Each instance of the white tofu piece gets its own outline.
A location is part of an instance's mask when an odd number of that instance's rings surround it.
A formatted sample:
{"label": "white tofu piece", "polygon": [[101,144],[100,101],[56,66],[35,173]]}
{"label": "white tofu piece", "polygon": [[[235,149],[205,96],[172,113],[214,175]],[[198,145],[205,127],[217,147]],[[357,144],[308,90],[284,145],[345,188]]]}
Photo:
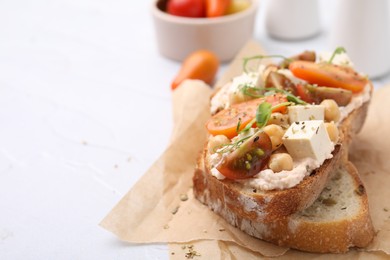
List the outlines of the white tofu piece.
{"label": "white tofu piece", "polygon": [[290,123],[303,121],[314,120],[324,120],[324,115],[325,107],[322,105],[297,105],[293,106],[289,106],[288,108],[288,112],[289,118]]}
{"label": "white tofu piece", "polygon": [[333,151],[334,147],[329,137],[324,124],[323,120],[313,120],[311,121],[304,121],[293,123],[286,132],[282,139],[283,143],[287,150],[290,155],[296,160],[310,157],[316,160],[321,165],[326,159],[331,157],[331,152]]}

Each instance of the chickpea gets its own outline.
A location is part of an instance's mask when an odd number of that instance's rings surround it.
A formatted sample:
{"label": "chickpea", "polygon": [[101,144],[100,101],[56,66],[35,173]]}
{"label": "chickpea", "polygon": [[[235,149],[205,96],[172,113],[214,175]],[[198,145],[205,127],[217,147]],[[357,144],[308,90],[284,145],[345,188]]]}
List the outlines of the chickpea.
{"label": "chickpea", "polygon": [[291,156],[287,153],[279,153],[275,154],[272,154],[268,163],[268,167],[273,171],[276,173],[284,170],[292,170],[293,168],[293,160]]}
{"label": "chickpea", "polygon": [[289,116],[286,114],[284,114],[277,112],[273,113],[272,113],[268,122],[268,125],[275,124],[283,127],[284,128],[288,128]]}
{"label": "chickpea", "polygon": [[285,132],[283,128],[281,126],[274,124],[270,125],[268,125],[263,128],[264,132],[270,137],[272,145],[272,149],[274,150],[278,148],[281,144],[282,146],[282,138]]}
{"label": "chickpea", "polygon": [[334,123],[335,122],[328,122],[330,123],[325,123],[325,125],[328,135],[330,139],[333,143],[337,143],[337,142],[339,138],[339,131],[337,127]]}
{"label": "chickpea", "polygon": [[340,113],[339,108],[337,104],[334,100],[330,99],[326,99],[321,102],[321,103],[325,108],[325,121],[329,122],[333,121],[336,122],[338,121],[340,117]]}
{"label": "chickpea", "polygon": [[280,145],[282,146],[278,146],[280,147],[278,148],[273,152],[274,154],[279,153],[288,153],[288,152],[284,145]]}
{"label": "chickpea", "polygon": [[225,144],[229,144],[230,142],[229,138],[224,135],[218,135],[211,137],[208,143],[208,150],[210,154],[212,154],[214,153]]}

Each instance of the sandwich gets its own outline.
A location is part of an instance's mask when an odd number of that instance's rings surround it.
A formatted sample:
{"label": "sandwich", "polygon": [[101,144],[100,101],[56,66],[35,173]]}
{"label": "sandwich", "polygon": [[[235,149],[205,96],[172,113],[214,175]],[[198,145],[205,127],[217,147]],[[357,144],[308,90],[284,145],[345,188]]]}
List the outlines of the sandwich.
{"label": "sandwich", "polygon": [[[312,252],[345,252],[351,246],[364,247],[372,240],[374,233],[369,213],[366,193],[355,168],[348,160],[348,146],[364,123],[372,91],[372,85],[367,76],[356,72],[351,61],[343,48],[337,48],[334,52],[317,54],[310,51],[288,58],[277,55],[248,57],[243,60],[243,73],[218,89],[211,99],[211,119],[205,124],[210,136],[199,158],[193,179],[195,197],[228,222],[252,236],[281,245]],[[254,62],[276,57],[283,60],[277,64]]]}

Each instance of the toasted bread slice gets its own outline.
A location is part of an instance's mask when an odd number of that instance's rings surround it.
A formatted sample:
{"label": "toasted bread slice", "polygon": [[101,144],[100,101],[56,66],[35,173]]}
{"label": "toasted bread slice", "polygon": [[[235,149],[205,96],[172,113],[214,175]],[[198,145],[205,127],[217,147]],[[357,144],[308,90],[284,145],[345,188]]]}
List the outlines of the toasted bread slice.
{"label": "toasted bread slice", "polygon": [[207,204],[206,199],[202,198],[206,195],[214,198],[215,201],[219,201],[228,209],[250,220],[255,221],[269,222],[281,217],[290,215],[296,212],[304,209],[311,205],[318,197],[336,167],[337,168],[340,161],[341,150],[338,144],[333,152],[333,158],[326,160],[319,168],[315,170],[301,182],[297,185],[291,188],[280,190],[273,190],[265,191],[255,190],[239,182],[227,179],[220,180],[212,176],[207,158],[207,149],[205,149],[199,159],[193,180],[194,182],[194,189],[195,195],[198,199]]}
{"label": "toasted bread slice", "polygon": [[[294,187],[282,190],[274,190],[268,191],[254,190],[238,182],[230,180],[219,180],[211,175],[211,168],[207,159],[207,150],[205,149],[198,160],[198,164],[194,178],[194,185],[202,189],[203,186],[208,186],[204,189],[211,189],[209,193],[215,193],[221,201],[225,201],[226,205],[233,210],[242,212],[241,214],[254,221],[258,221],[269,222],[281,217],[287,216],[304,209],[311,205],[317,198],[325,186],[334,169],[340,164],[348,160],[348,147],[353,137],[359,132],[363,125],[368,111],[369,100],[355,109],[339,124],[340,136],[339,143],[333,152],[333,158],[325,161],[322,166],[311,173],[310,176],[305,177],[301,183]],[[257,208],[256,212],[248,212],[244,210],[246,204],[250,203],[253,208]],[[205,176],[202,178],[197,178],[201,174]],[[207,179],[207,184],[203,182]],[[372,92],[372,85],[370,85],[371,90]]]}
{"label": "toasted bread slice", "polygon": [[[336,168],[332,167],[334,173],[317,199],[310,207],[289,216],[275,218],[272,222],[264,222],[258,216],[262,209],[254,205],[255,196],[250,197],[223,182],[217,180],[209,174],[199,169],[195,172],[194,181],[194,193],[197,199],[208,206],[228,222],[250,235],[276,244],[310,252],[326,252],[337,253],[346,252],[351,247],[365,247],[373,239],[374,231],[369,214],[367,194],[354,165],[348,161]],[[237,201],[245,201],[245,203],[237,203]],[[293,199],[289,202],[294,203]]]}

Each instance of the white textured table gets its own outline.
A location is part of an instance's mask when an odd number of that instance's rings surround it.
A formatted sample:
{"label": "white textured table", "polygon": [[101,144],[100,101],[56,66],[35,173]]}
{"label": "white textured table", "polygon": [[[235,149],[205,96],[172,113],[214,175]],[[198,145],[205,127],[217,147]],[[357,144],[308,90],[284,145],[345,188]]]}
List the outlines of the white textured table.
{"label": "white textured table", "polygon": [[[159,57],[154,37],[153,25],[149,10],[151,1],[41,0],[32,1],[14,0],[2,0],[0,4],[0,259],[168,259],[166,245],[135,246],[120,242],[116,237],[98,226],[99,222],[140,177],[165,149],[172,129],[170,82],[181,64]],[[322,0],[321,4],[324,16],[324,32],[312,40],[296,42],[279,42],[268,38],[262,25],[263,11],[260,7],[254,39],[261,42],[269,53],[293,54],[305,48],[321,50],[326,47],[327,28],[335,2]],[[388,77],[374,83],[379,86],[388,81]],[[220,74],[226,69],[223,65]]]}

